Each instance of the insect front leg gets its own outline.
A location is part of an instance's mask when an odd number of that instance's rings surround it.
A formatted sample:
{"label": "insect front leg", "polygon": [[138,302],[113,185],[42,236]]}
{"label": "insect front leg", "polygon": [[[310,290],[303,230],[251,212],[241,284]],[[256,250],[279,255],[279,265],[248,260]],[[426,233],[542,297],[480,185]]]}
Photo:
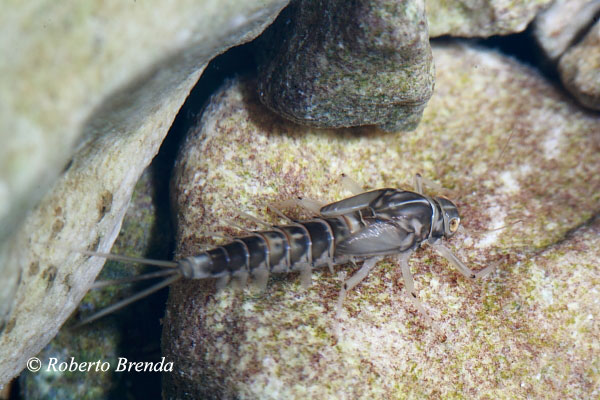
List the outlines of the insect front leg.
{"label": "insect front leg", "polygon": [[469,268],[460,260],[446,247],[442,244],[438,242],[439,243],[432,243],[431,246],[441,255],[445,258],[462,274],[467,278],[472,279],[482,278],[486,276],[492,272],[496,267],[496,265],[489,266],[478,272],[475,272]]}
{"label": "insect front leg", "polygon": [[365,260],[360,270],[342,284],[342,287],[339,294],[338,299],[336,306],[336,317],[339,318],[341,317],[342,306],[347,292],[359,284],[362,280],[366,278],[370,271],[383,257],[374,257],[369,259]]}

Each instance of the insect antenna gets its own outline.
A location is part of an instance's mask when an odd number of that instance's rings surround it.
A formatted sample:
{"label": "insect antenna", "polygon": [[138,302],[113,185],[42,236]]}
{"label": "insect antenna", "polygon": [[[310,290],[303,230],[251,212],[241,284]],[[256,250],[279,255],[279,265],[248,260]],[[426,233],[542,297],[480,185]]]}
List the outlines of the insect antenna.
{"label": "insect antenna", "polygon": [[73,330],[87,324],[127,306],[132,303],[145,297],[175,282],[181,278],[179,271],[170,271],[173,275],[150,287],[136,294],[122,300],[95,313],[79,322],[73,326]]}
{"label": "insect antenna", "polygon": [[515,130],[512,130],[507,140],[501,150],[500,153],[496,158],[496,159],[492,165],[493,168],[496,168],[504,155],[507,148],[515,132]]}
{"label": "insect antenna", "polygon": [[523,219],[519,219],[515,221],[510,223],[496,228],[488,229],[479,229],[471,228],[467,229],[462,224],[459,228],[459,230],[464,231],[468,231],[473,233],[477,235],[483,233],[497,231],[502,230],[517,224],[521,223],[526,221]]}
{"label": "insect antenna", "polygon": [[[500,166],[501,161],[505,156],[508,148],[512,139],[515,134],[516,130],[511,130],[510,134],[505,142],[502,146],[498,154],[495,158],[491,164],[488,164],[487,171],[491,171],[498,170]],[[470,191],[461,194],[457,194],[454,198],[456,202],[461,202],[474,190],[468,190]],[[465,166],[460,175],[466,175],[471,168],[472,170],[472,166]],[[481,186],[482,177],[480,177],[476,180],[475,185]]]}

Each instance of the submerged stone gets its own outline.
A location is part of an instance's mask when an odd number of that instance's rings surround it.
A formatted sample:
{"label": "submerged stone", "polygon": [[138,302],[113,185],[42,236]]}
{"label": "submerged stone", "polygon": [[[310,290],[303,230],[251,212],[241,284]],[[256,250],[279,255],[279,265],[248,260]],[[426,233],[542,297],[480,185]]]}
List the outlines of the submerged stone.
{"label": "submerged stone", "polygon": [[412,130],[417,126],[424,108],[432,93],[434,84],[434,70],[428,36],[424,4],[422,0],[401,1],[377,0],[358,2],[311,0],[298,0],[291,3],[262,37],[263,54],[259,69],[258,91],[262,102],[273,111],[297,123],[322,128],[335,128],[368,125],[378,125],[389,131]]}
{"label": "submerged stone", "polygon": [[559,62],[558,67],[561,79],[567,90],[584,106],[596,110],[600,110],[600,22],[596,22],[592,28],[586,34],[581,42],[573,46],[563,54]]}
{"label": "submerged stone", "polygon": [[600,11],[600,0],[555,0],[552,5],[537,15],[533,25],[533,30],[534,36],[548,58],[555,61],[572,45],[576,43],[579,36],[584,35],[592,23],[596,14]]}

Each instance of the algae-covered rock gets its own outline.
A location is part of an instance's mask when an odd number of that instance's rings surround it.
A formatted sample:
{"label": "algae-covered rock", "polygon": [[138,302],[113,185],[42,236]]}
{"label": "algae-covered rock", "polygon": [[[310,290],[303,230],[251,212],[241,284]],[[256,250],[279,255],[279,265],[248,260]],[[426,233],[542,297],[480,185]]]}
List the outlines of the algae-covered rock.
{"label": "algae-covered rock", "polygon": [[[81,300],[104,261],[79,255],[74,249],[108,251],[117,234],[135,182],[156,153],[177,112],[208,61],[229,47],[252,39],[272,21],[286,2],[282,0],[200,2],[183,0],[175,2],[59,2],[40,0],[7,7],[1,16],[0,52],[5,55],[0,63],[0,141],[3,145],[0,150],[0,269],[3,279],[0,292],[0,386],[25,367],[26,360],[44,347]],[[34,203],[35,207],[24,217]]]}
{"label": "algae-covered rock", "polygon": [[596,22],[592,28],[586,34],[581,42],[573,46],[563,54],[559,62],[558,67],[561,79],[566,88],[581,104],[595,110],[600,110],[600,22]]}
{"label": "algae-covered rock", "polygon": [[543,7],[549,5],[553,0],[437,0],[426,0],[427,16],[429,24],[429,33],[431,37],[446,35],[462,37],[487,37],[495,35],[505,35],[522,31]]}
{"label": "algae-covered rock", "polygon": [[[228,289],[216,294],[212,282],[181,281],[171,289],[163,336],[164,355],[174,361],[175,371],[165,375],[164,397],[169,398],[462,398],[537,398],[547,396],[549,386],[556,397],[590,397],[598,390],[599,310],[594,296],[599,287],[599,223],[577,230],[600,209],[599,117],[576,108],[537,73],[496,52],[456,45],[434,47],[437,88],[415,132],[388,134],[374,128],[319,130],[294,125],[266,111],[256,97],[252,80],[231,81],[214,96],[184,146],[173,187],[177,219],[177,257],[200,253],[216,230],[231,236],[244,235],[235,224],[258,230],[261,226],[239,217],[238,212],[248,212],[271,223],[283,222],[266,205],[299,196],[326,201],[338,200],[348,195],[338,180],[344,172],[366,187],[408,187],[416,171],[447,190],[428,188],[430,194],[444,194],[457,201],[465,228],[448,242],[454,253],[476,270],[495,264],[498,269],[483,281],[468,281],[428,248],[417,251],[409,260],[415,275],[416,291],[433,321],[427,324],[404,294],[402,279],[393,257],[382,262],[347,296],[340,321],[335,318],[335,303],[344,274],[352,274],[351,265],[337,266],[333,275],[326,270],[313,272],[313,286],[303,291],[296,275],[274,277],[264,293]],[[288,210],[293,217],[308,218],[301,210]]]}
{"label": "algae-covered rock", "polygon": [[275,112],[299,124],[332,128],[366,125],[379,125],[388,131],[414,130],[420,119],[424,108],[433,91],[434,73],[423,0],[402,1],[376,0],[357,2],[313,0],[297,0],[292,3],[262,37],[263,59],[259,68],[258,89],[262,102]]}

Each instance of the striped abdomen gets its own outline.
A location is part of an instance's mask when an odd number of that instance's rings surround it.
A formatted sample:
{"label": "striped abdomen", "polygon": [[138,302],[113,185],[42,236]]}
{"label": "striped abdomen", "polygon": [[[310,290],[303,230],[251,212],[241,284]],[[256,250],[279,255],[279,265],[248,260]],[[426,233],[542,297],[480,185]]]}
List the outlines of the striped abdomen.
{"label": "striped abdomen", "polygon": [[179,261],[179,267],[184,277],[193,279],[216,278],[247,272],[253,274],[262,272],[279,273],[294,271],[301,271],[307,268],[318,268],[336,263],[336,245],[366,225],[360,213],[354,213],[347,215],[331,218],[320,218],[308,221],[300,221],[294,224],[281,226],[274,226],[271,230],[254,232],[249,236],[238,238],[227,244],[207,251],[197,256],[188,257]]}

